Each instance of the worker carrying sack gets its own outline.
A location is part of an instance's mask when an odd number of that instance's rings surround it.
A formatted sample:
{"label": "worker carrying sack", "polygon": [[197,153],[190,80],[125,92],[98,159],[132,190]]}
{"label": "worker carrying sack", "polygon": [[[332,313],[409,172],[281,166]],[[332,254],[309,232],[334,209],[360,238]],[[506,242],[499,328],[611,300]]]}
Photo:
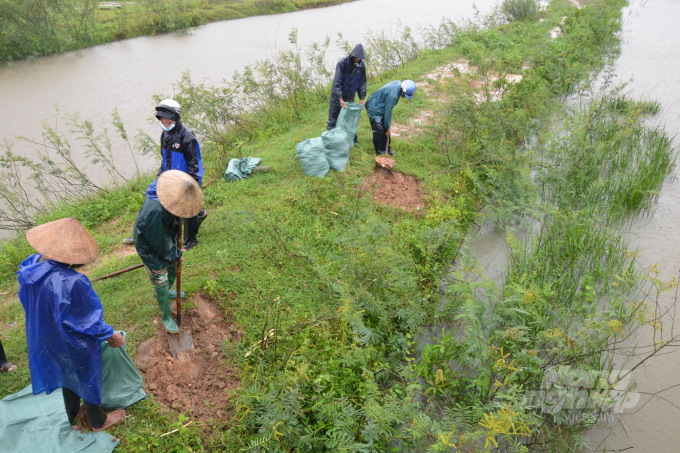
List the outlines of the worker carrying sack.
{"label": "worker carrying sack", "polygon": [[308,176],[324,177],[331,168],[337,171],[344,171],[349,161],[349,151],[354,145],[354,138],[358,129],[361,111],[364,109],[361,103],[346,102],[346,107],[342,108],[337,120],[336,128],[329,131],[324,132],[320,138],[306,139],[297,145],[296,150],[304,173]]}

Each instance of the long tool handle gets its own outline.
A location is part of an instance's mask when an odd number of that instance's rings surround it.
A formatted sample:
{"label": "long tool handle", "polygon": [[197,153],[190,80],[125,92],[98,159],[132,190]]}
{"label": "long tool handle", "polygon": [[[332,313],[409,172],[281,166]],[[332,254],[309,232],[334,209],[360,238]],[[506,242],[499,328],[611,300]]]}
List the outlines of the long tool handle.
{"label": "long tool handle", "polygon": [[111,273],[92,280],[90,281],[93,282],[103,280],[112,277],[131,271],[140,268],[144,266],[144,264],[139,264],[134,266],[126,268],[122,270]]}
{"label": "long tool handle", "polygon": [[387,142],[386,146],[385,153],[388,153],[390,141],[391,136],[387,136]]}
{"label": "long tool handle", "polygon": [[[181,327],[181,270],[182,262],[181,259],[178,263],[176,283],[177,301],[177,323],[178,327]],[[182,225],[183,223],[182,218],[178,217],[179,224],[178,243],[178,247],[181,252],[182,249]]]}

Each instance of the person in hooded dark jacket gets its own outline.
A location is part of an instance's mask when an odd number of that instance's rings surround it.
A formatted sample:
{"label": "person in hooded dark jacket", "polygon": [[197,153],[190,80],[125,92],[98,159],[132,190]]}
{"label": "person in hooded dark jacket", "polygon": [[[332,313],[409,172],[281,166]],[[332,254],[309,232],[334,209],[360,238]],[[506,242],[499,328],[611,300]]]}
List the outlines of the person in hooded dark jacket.
{"label": "person in hooded dark jacket", "polygon": [[[190,175],[202,188],[202,178],[204,173],[199,144],[192,130],[181,123],[181,105],[172,99],[164,99],[156,108],[156,117],[161,123],[163,130],[160,139],[162,161],[156,179],[149,188],[154,195],[157,178],[166,170],[179,170]],[[187,251],[197,245],[197,236],[200,225],[207,217],[207,212],[202,209],[197,216],[184,220],[184,243],[183,250]],[[127,243],[134,243],[134,237],[123,240]]]}
{"label": "person in hooded dark jacket", "polygon": [[[327,125],[327,129],[331,130],[335,128],[337,119],[341,108],[345,107],[345,102],[354,102],[357,93],[360,101],[365,108],[365,99],[367,92],[366,67],[364,62],[365,56],[364,48],[362,44],[358,44],[348,57],[341,58],[337,64],[330,99],[329,116]],[[358,138],[355,135],[355,144]]]}

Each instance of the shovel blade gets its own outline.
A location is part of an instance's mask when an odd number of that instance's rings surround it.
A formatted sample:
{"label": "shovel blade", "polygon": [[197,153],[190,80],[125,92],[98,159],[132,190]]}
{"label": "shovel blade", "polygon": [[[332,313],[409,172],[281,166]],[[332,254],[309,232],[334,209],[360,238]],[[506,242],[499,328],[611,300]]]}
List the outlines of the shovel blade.
{"label": "shovel blade", "polygon": [[178,333],[171,333],[167,332],[168,342],[170,351],[173,357],[177,357],[178,353],[183,351],[190,350],[194,349],[193,341],[191,331],[187,330],[183,330]]}

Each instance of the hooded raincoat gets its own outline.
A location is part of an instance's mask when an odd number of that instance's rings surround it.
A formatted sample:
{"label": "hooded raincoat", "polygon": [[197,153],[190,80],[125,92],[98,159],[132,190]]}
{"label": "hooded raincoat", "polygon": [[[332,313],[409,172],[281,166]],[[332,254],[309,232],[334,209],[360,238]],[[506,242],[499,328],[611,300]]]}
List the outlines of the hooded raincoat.
{"label": "hooded raincoat", "polygon": [[154,181],[153,188],[153,198],[149,196],[151,185],[147,191],[147,196],[136,219],[133,232],[134,241],[137,252],[145,265],[152,270],[159,271],[172,266],[181,258],[182,253],[177,246],[177,240],[179,224],[177,218],[165,209],[157,199]]}
{"label": "hooded raincoat", "polygon": [[[329,118],[327,126],[328,130],[334,129],[341,108],[340,99],[346,102],[354,102],[355,96],[358,93],[360,101],[365,99],[367,90],[366,68],[364,63],[365,55],[363,45],[358,44],[349,56],[343,58],[338,61],[332,86],[329,111]],[[356,67],[352,61],[352,56],[363,61]]]}
{"label": "hooded raincoat", "polygon": [[39,262],[41,255],[35,253],[22,262],[17,273],[20,285],[19,298],[26,312],[26,330],[30,375],[34,394],[45,392],[49,394],[57,388],[68,388],[88,403],[100,406],[102,382],[101,343],[110,338],[115,330],[103,321],[103,307],[88,278],[65,264],[50,260]]}

